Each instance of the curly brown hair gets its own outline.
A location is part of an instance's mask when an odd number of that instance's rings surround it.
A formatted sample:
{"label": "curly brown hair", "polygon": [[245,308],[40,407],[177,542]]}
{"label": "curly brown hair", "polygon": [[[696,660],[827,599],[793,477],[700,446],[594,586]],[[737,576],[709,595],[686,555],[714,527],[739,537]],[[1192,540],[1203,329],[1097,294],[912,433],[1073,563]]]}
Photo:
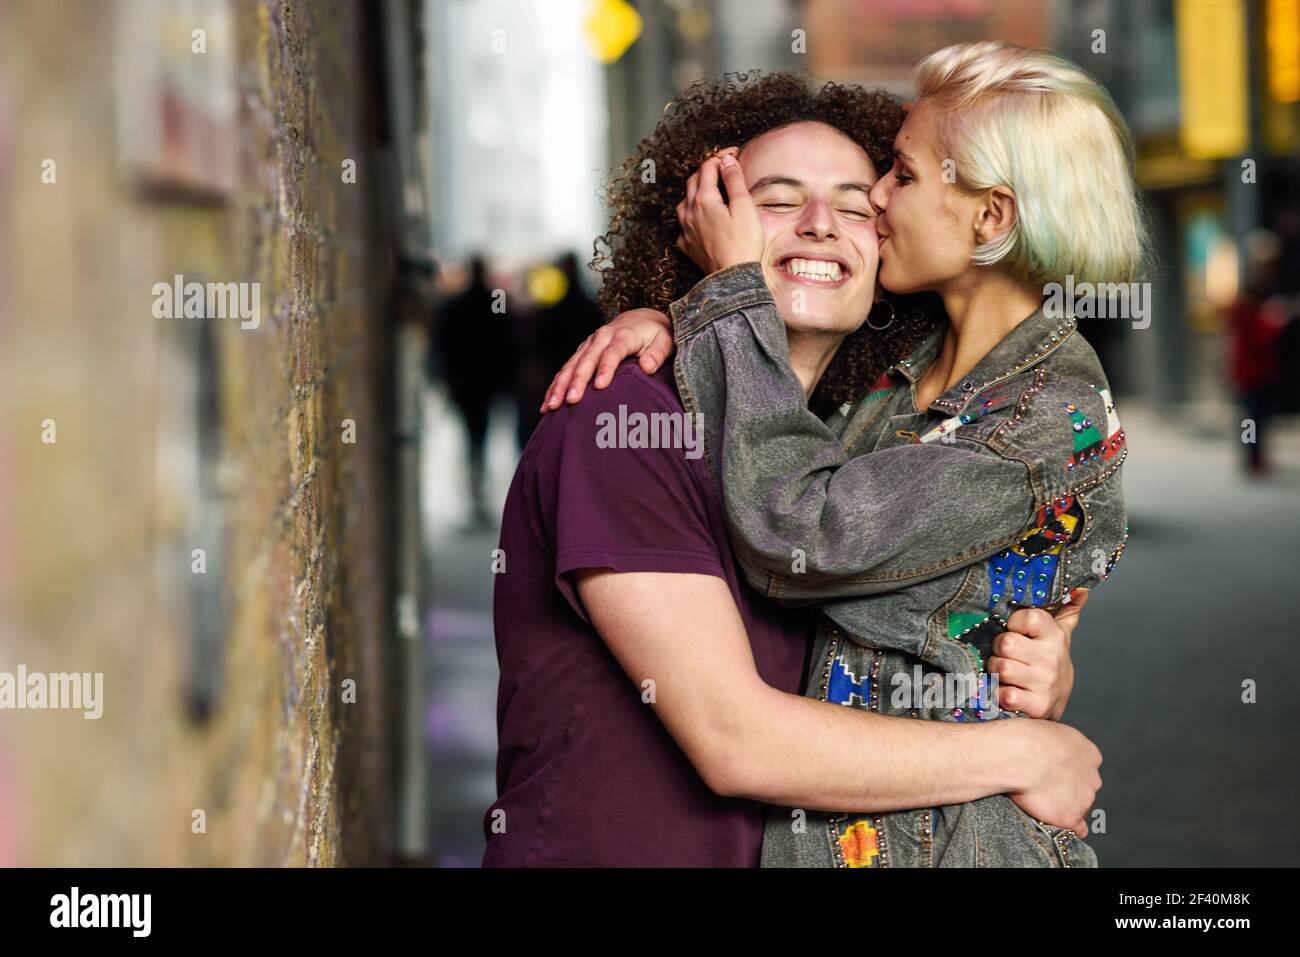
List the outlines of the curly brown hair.
{"label": "curly brown hair", "polygon": [[[758,70],[694,82],[667,108],[665,116],[612,177],[608,185],[609,204],[614,211],[608,232],[596,240],[592,268],[602,274],[603,284],[596,301],[608,316],[643,305],[664,310],[703,278],[701,270],[674,245],[681,231],[674,210],[685,194],[686,181],[707,158],[723,147],[741,145],[764,133],[801,121],[818,121],[835,128],[863,147],[880,176],[892,166],[892,143],[905,115],[899,100],[884,91],[828,82],[815,90],[805,76],[788,72],[765,74]],[[861,398],[887,368],[911,351],[943,315],[937,296],[890,296],[896,318],[881,332],[864,325],[846,337],[816,389],[810,406],[824,416],[833,407]]]}

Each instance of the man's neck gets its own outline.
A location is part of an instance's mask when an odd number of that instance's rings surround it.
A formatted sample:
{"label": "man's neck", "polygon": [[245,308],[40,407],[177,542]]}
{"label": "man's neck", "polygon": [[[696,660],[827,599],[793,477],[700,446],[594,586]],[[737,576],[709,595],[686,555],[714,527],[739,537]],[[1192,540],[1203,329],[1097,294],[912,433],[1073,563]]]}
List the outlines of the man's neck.
{"label": "man's neck", "polygon": [[787,326],[787,336],[792,369],[802,384],[806,400],[810,398],[818,381],[829,365],[845,336],[840,333],[828,333],[797,331]]}

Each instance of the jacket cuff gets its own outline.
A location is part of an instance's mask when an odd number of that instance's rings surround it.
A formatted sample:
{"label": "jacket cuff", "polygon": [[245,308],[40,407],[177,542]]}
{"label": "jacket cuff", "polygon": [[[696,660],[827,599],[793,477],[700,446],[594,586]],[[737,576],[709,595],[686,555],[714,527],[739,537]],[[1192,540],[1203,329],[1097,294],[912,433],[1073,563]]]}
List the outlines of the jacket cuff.
{"label": "jacket cuff", "polygon": [[775,304],[758,261],[750,261],[728,267],[711,274],[699,282],[684,296],[669,305],[669,313],[673,324],[675,340],[679,342],[704,329],[716,319],[763,302]]}

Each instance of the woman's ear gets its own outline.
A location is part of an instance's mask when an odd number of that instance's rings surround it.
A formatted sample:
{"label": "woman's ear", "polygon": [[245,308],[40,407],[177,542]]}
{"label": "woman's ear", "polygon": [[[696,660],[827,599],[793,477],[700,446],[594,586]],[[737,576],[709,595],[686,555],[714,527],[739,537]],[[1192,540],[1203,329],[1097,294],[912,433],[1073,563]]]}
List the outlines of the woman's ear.
{"label": "woman's ear", "polygon": [[976,222],[976,245],[983,245],[996,241],[1013,228],[1017,218],[1017,207],[1014,192],[1008,187],[999,185],[986,191],[978,210]]}

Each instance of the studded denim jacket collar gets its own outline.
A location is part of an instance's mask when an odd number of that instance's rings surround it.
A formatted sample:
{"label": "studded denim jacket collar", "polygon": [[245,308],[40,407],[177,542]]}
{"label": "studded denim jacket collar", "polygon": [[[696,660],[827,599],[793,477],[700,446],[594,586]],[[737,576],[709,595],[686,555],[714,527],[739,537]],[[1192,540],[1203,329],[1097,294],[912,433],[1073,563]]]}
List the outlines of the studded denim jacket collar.
{"label": "studded denim jacket collar", "polygon": [[[1063,345],[1076,330],[1077,322],[1072,318],[1052,319],[1041,306],[1020,323],[982,358],[961,380],[930,403],[930,410],[948,414],[958,414],[966,410],[971,401],[999,383],[1037,365]],[[944,324],[932,331],[910,355],[895,365],[892,370],[914,386],[940,353],[948,327]]]}

